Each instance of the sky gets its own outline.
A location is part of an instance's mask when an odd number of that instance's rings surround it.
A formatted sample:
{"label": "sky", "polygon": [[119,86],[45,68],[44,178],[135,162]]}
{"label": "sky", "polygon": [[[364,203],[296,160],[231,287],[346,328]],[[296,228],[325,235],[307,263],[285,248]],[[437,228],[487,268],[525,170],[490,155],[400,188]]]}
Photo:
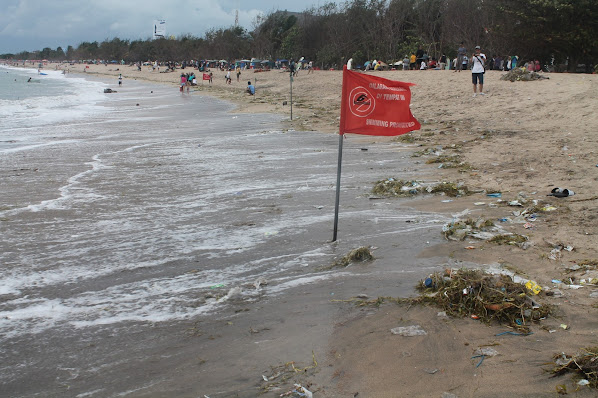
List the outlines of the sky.
{"label": "sky", "polygon": [[147,39],[151,37],[154,21],[162,19],[166,21],[166,35],[191,34],[200,37],[209,29],[230,27],[235,21],[235,9],[239,10],[239,23],[242,27],[252,30],[256,16],[278,10],[302,11],[312,6],[318,6],[321,1],[274,0],[102,0],[0,0],[0,54],[39,50],[48,47],[54,49],[60,46],[65,50],[69,44],[76,48],[80,42],[102,41],[117,37],[121,39]]}

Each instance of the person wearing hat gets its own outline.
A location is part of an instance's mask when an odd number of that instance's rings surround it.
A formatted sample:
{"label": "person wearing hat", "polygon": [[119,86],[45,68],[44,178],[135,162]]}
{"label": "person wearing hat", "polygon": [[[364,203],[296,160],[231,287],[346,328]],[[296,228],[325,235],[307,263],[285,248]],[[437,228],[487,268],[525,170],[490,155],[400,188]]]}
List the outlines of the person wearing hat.
{"label": "person wearing hat", "polygon": [[480,95],[486,95],[483,91],[484,77],[485,69],[484,64],[486,60],[485,55],[481,53],[480,46],[476,46],[475,51],[471,59],[472,66],[471,70],[472,70],[473,96],[476,97],[477,93],[477,86],[479,82],[479,89]]}

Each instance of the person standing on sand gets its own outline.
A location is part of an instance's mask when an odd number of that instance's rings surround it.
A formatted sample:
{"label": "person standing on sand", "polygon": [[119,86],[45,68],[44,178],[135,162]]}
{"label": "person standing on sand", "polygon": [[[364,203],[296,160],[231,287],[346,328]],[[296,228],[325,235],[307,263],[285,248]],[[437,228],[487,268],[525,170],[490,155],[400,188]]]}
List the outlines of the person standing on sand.
{"label": "person standing on sand", "polygon": [[180,92],[183,93],[184,91],[184,87],[185,87],[187,83],[187,79],[185,75],[186,74],[181,74],[180,79]]}
{"label": "person standing on sand", "polygon": [[458,50],[457,61],[456,65],[455,72],[459,71],[460,72],[463,68],[463,59],[465,58],[467,50],[466,49],[463,42],[461,42],[459,47]]}
{"label": "person standing on sand", "polygon": [[476,97],[477,93],[477,85],[479,81],[479,89],[480,95],[486,95],[483,91],[484,75],[485,71],[484,64],[486,60],[486,56],[481,52],[480,46],[475,46],[475,52],[471,59],[472,65],[472,73],[473,93],[473,97]]}
{"label": "person standing on sand", "polygon": [[416,64],[418,69],[420,69],[421,63],[423,60],[424,53],[423,48],[422,50],[419,46],[416,52]]}

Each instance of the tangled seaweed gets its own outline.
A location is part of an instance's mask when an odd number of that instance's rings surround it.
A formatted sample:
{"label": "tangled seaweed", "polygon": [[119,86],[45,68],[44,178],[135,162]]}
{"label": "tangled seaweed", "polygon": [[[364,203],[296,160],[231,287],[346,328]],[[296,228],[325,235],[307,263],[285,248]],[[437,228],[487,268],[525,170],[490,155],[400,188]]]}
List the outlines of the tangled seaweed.
{"label": "tangled seaweed", "polygon": [[582,353],[575,356],[569,356],[563,353],[557,354],[552,358],[555,360],[555,367],[552,369],[553,377],[557,377],[566,373],[574,373],[574,379],[581,380],[587,380],[587,383],[577,383],[583,385],[585,384],[594,389],[598,389],[598,346],[588,348],[585,348]]}
{"label": "tangled seaweed", "polygon": [[524,243],[528,241],[528,238],[525,236],[513,233],[497,235],[487,241],[500,245],[511,245],[520,246]]}
{"label": "tangled seaweed", "polygon": [[511,326],[520,332],[529,333],[529,322],[536,322],[548,316],[552,311],[552,307],[545,305],[540,306],[528,295],[528,291],[524,285],[514,282],[510,275],[492,274],[479,270],[464,269],[454,270],[449,269],[442,273],[438,272],[433,274],[425,280],[420,282],[417,288],[423,295],[417,299],[424,303],[431,303],[443,309],[448,315],[463,317],[472,317],[488,324],[494,321]]}
{"label": "tangled seaweed", "polygon": [[374,257],[369,248],[364,246],[359,248],[354,249],[347,254],[341,258],[335,261],[330,267],[331,268],[342,267],[346,267],[350,264],[356,262],[361,262],[370,261],[374,259]]}

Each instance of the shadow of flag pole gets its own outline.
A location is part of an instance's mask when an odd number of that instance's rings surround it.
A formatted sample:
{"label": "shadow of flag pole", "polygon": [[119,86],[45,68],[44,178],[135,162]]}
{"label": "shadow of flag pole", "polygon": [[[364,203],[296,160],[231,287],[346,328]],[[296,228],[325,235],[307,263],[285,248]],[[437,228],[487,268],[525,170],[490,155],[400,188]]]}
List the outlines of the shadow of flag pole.
{"label": "shadow of flag pole", "polygon": [[343,140],[345,133],[379,136],[396,136],[420,129],[421,125],[413,116],[409,106],[411,98],[410,86],[415,84],[402,82],[350,71],[344,65],[343,70],[340,119],[339,130],[339,144],[333,237],[332,242],[337,240],[339,212]]}

